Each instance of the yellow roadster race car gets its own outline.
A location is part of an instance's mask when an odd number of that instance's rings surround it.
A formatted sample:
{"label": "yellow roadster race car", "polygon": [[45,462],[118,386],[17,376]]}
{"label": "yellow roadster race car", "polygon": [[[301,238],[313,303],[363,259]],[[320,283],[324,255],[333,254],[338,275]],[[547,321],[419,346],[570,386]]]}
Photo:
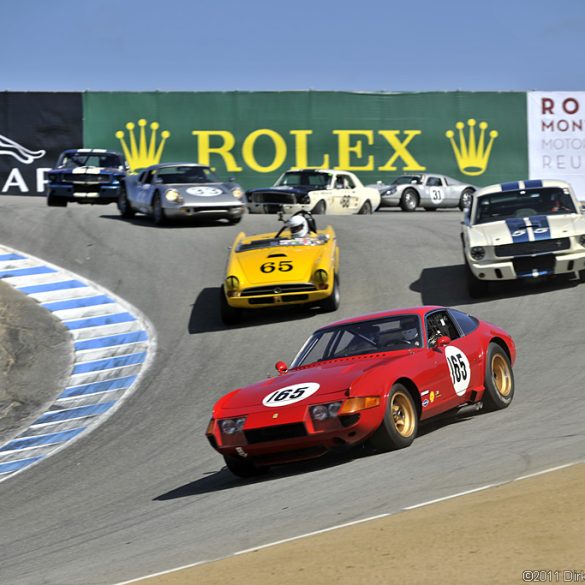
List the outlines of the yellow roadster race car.
{"label": "yellow roadster race car", "polygon": [[276,232],[248,236],[242,232],[238,234],[231,249],[226,272],[226,277],[221,287],[220,296],[221,318],[225,324],[235,324],[241,320],[246,310],[293,305],[314,305],[327,312],[337,310],[340,300],[338,271],[339,267],[339,251],[334,230],[330,225],[322,230],[317,230],[314,219],[309,212],[301,211],[284,223],[281,229]]}

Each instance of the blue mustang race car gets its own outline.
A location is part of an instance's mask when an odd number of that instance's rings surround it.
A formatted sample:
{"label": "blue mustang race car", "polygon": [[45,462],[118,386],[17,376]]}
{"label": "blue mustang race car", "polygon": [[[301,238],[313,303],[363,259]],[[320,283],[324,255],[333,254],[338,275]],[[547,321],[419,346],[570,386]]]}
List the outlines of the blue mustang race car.
{"label": "blue mustang race car", "polygon": [[90,204],[107,204],[117,201],[127,172],[128,166],[123,156],[119,153],[102,149],[70,149],[63,152],[59,157],[56,167],[48,172],[47,205],[65,207],[68,202],[74,202]]}

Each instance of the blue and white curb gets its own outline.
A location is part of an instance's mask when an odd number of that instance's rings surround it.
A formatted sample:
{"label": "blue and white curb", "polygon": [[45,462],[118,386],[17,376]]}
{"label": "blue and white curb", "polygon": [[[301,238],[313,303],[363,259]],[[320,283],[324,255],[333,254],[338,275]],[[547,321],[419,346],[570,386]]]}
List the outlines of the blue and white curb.
{"label": "blue and white curb", "polygon": [[49,408],[24,431],[0,447],[0,482],[53,454],[101,423],[117,409],[136,387],[152,361],[156,350],[156,339],[153,326],[137,309],[97,284],[66,270],[29,255],[0,245],[0,279],[37,302],[60,320],[70,333],[74,354],[74,363],[64,389]]}

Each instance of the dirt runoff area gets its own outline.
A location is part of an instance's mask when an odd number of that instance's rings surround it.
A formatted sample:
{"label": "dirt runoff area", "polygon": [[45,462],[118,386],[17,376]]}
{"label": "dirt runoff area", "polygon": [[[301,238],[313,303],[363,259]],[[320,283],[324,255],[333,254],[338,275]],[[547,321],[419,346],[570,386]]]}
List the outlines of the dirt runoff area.
{"label": "dirt runoff area", "polygon": [[527,583],[585,583],[585,464],[581,463],[567,468],[495,487],[397,514],[278,545],[135,582],[145,585],[390,585],[396,584],[415,585],[509,585]]}
{"label": "dirt runoff area", "polygon": [[63,388],[66,379],[71,369],[73,354],[71,338],[64,325],[35,301],[0,281],[0,444],[12,438],[19,430],[24,428],[45,410]]}

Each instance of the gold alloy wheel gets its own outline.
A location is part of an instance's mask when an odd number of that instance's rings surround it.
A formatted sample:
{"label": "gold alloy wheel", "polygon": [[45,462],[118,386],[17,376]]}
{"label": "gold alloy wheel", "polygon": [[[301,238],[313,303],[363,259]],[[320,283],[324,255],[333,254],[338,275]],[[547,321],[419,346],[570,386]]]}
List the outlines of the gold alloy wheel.
{"label": "gold alloy wheel", "polygon": [[395,428],[398,433],[403,437],[407,438],[411,436],[414,430],[415,424],[415,412],[411,402],[404,392],[398,391],[393,396],[391,404],[391,411]]}
{"label": "gold alloy wheel", "polygon": [[507,397],[510,395],[512,384],[510,369],[504,357],[500,354],[497,354],[492,357],[491,368],[494,385],[498,392],[503,397]]}

